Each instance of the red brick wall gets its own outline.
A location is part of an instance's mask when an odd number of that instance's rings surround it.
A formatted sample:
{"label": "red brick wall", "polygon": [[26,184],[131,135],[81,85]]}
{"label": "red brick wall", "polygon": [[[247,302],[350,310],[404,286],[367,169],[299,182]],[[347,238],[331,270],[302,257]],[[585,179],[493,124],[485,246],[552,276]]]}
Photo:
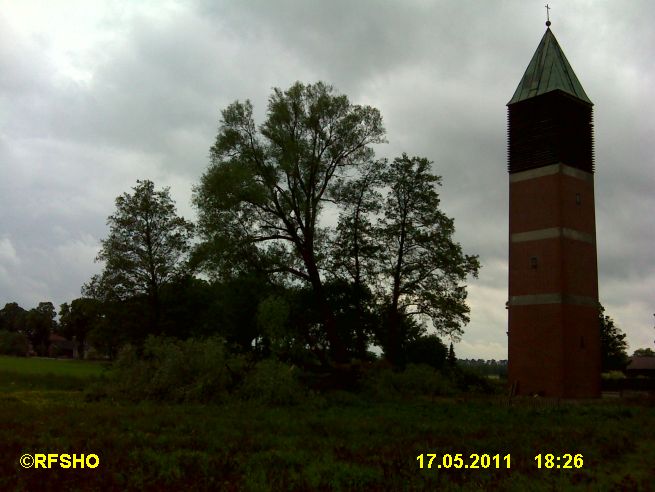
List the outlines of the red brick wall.
{"label": "red brick wall", "polygon": [[563,393],[564,361],[562,331],[562,307],[558,304],[545,304],[532,306],[514,306],[509,308],[509,358],[508,377],[510,383],[518,382],[518,393],[523,395],[540,394],[544,396],[558,396]]}
{"label": "red brick wall", "polygon": [[[567,174],[560,168],[558,173],[510,182],[509,304],[509,382],[518,382],[518,394],[539,394],[558,397],[594,397],[600,395],[600,345],[597,303],[598,296],[593,181],[587,173],[582,175],[585,179]],[[512,241],[512,234],[564,227],[567,231],[556,236],[517,242]],[[513,297],[535,295],[562,296],[563,302],[522,304],[512,304]],[[582,233],[590,242],[566,236]],[[520,302],[543,302],[544,298],[537,300],[523,297]],[[537,258],[536,269],[531,263],[532,256]]]}

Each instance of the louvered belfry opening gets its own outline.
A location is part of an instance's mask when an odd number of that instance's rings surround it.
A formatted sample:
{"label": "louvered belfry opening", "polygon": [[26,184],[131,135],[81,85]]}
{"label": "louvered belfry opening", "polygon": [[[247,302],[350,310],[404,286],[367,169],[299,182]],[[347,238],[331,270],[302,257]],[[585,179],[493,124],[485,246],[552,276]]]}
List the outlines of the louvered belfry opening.
{"label": "louvered belfry opening", "polygon": [[593,106],[560,90],[556,90],[508,105],[508,170],[509,174],[555,163],[561,163],[590,173],[594,173],[593,128]]}

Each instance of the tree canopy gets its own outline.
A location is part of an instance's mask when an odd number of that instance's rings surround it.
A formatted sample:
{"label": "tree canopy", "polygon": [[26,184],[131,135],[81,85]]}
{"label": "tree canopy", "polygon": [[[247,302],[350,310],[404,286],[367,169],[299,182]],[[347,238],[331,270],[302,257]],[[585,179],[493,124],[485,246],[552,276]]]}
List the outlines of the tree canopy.
{"label": "tree canopy", "polygon": [[383,174],[383,182],[389,189],[383,209],[383,215],[376,230],[376,235],[380,242],[380,272],[386,280],[386,303],[389,309],[388,326],[388,349],[392,355],[399,350],[404,337],[399,332],[400,327],[399,318],[406,316],[418,316],[429,319],[438,333],[457,339],[462,332],[462,326],[469,321],[466,288],[463,284],[468,275],[477,276],[479,265],[477,257],[464,254],[460,245],[453,240],[454,220],[446,216],[439,208],[440,200],[434,186],[441,184],[441,178],[431,173],[431,162],[425,158],[403,156],[394,160]]}
{"label": "tree canopy", "polygon": [[[319,82],[313,85],[295,84],[285,91],[275,88],[270,98],[266,118],[260,126],[255,124],[251,102],[234,102],[223,111],[218,133],[210,152],[210,164],[194,192],[194,202],[198,210],[201,242],[195,250],[194,262],[215,279],[224,279],[252,272],[263,273],[271,284],[308,287],[314,298],[309,304],[319,315],[315,322],[306,324],[300,335],[305,343],[314,347],[327,346],[334,361],[346,360],[348,352],[363,357],[374,330],[392,361],[409,336],[402,327],[419,326],[429,319],[439,334],[457,338],[467,320],[465,276],[478,274],[478,257],[465,255],[453,239],[454,223],[440,210],[435,186],[441,179],[432,173],[429,159],[404,155],[390,162],[375,159],[372,145],[385,142],[381,116],[375,108],[351,104],[346,96],[336,94],[331,86]],[[340,210],[338,226],[330,226],[325,217]],[[402,319],[417,316],[418,324]],[[322,326],[322,331],[316,332],[316,321]],[[378,329],[383,319],[385,329]]]}
{"label": "tree canopy", "polygon": [[610,316],[606,315],[604,307],[600,305],[599,318],[601,345],[601,363],[602,371],[623,370],[628,362],[626,334],[622,332],[620,328],[615,325],[614,321]]}
{"label": "tree canopy", "polygon": [[107,222],[110,228],[109,236],[101,242],[102,246],[96,260],[106,263],[102,274],[94,276],[82,291],[85,296],[108,301],[115,300],[122,301],[142,295],[148,298],[151,309],[151,329],[157,333],[161,308],[160,303],[160,291],[163,284],[182,274],[186,267],[186,256],[193,231],[193,225],[177,215],[174,202],[170,197],[168,187],[156,192],[153,182],[148,180],[138,180],[132,194],[125,193],[116,199],[116,213],[108,217]]}
{"label": "tree canopy", "polygon": [[203,243],[198,250],[198,256],[214,275],[228,275],[236,271],[252,269],[311,284],[323,320],[332,353],[338,359],[345,358],[345,347],[337,335],[334,315],[327,301],[321,267],[325,234],[319,219],[337,181],[348,169],[360,166],[372,158],[373,152],[370,145],[384,141],[384,130],[380,113],[372,107],[351,104],[346,96],[335,94],[332,87],[320,82],[312,85],[295,84],[285,91],[275,88],[269,100],[267,118],[258,128],[254,123],[251,102],[236,102],[224,109],[216,141],[210,151],[211,163],[195,191],[194,200],[199,212],[199,227]]}
{"label": "tree canopy", "polygon": [[[156,190],[153,181],[139,180],[131,192],[116,197],[116,211],[106,219],[110,230],[96,258],[104,268],[82,288],[83,297],[61,305],[59,330],[83,348],[88,341],[97,352],[113,358],[122,344],[134,343],[140,351],[148,334],[186,338],[219,335],[232,349],[337,368],[352,359],[370,360],[372,344],[381,347],[391,364],[424,363],[441,368],[449,352],[439,337],[459,338],[468,319],[466,277],[478,275],[478,256],[465,254],[454,238],[454,221],[440,209],[440,176],[433,173],[433,163],[425,157],[402,155],[394,159],[376,159],[373,146],[386,142],[380,112],[373,107],[354,104],[325,83],[305,84],[297,82],[286,90],[273,89],[263,123],[256,125],[251,102],[235,102],[223,110],[207,169],[193,191],[193,203],[198,213],[197,227],[178,216],[168,188]],[[10,303],[0,311],[0,329],[23,332],[43,352],[56,324],[54,306],[44,303],[28,312]],[[198,241],[191,246],[196,231]]]}

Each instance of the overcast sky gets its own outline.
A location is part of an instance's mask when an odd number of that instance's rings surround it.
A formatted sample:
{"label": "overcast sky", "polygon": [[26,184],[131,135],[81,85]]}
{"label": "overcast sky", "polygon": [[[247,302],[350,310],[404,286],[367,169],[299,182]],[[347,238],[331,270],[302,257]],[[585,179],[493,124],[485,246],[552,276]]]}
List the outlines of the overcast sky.
{"label": "overcast sky", "polygon": [[[457,239],[468,254],[479,253],[483,267],[478,278],[469,282],[471,321],[455,350],[459,357],[506,358],[508,215],[508,176],[506,170],[506,107],[545,30],[545,1],[310,0],[184,1],[0,0],[0,307],[13,300],[28,309],[47,299],[58,305],[80,296],[80,286],[102,267],[93,262],[117,196],[132,189],[138,179],[152,179],[157,187],[170,186],[180,214],[195,220],[190,191],[208,165],[208,151],[217,132],[220,110],[236,99],[251,99],[261,123],[272,87],[286,88],[295,81],[327,81],[357,104],[371,104],[382,111],[389,143],[377,149],[379,157],[394,157],[403,152],[433,159],[435,172],[443,176],[442,207],[455,219]],[[600,299],[607,312],[628,335],[630,350],[653,345],[655,301],[655,171],[653,155],[655,64],[655,3],[651,1],[555,1],[550,2],[552,29],[595,108],[596,208]]]}

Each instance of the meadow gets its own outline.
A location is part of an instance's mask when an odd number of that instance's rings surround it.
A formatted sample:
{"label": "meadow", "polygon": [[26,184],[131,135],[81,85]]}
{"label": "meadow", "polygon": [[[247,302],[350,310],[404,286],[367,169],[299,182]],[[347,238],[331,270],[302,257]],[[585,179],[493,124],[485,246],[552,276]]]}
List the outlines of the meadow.
{"label": "meadow", "polygon": [[[405,397],[373,400],[360,394],[342,391],[308,395],[300,404],[273,406],[233,398],[219,404],[128,403],[106,399],[91,401],[85,388],[102,377],[104,365],[90,362],[0,357],[0,490],[378,490],[652,490],[655,477],[655,402],[650,398],[606,399],[590,402],[547,402],[517,399],[510,405],[503,395],[462,394],[451,397]],[[18,462],[23,453],[95,453],[101,462],[95,469],[23,469]],[[509,470],[504,459],[485,468],[436,468],[443,454],[460,454],[467,465],[474,464],[470,454],[511,455]],[[581,468],[537,468],[536,455],[583,455]],[[428,452],[439,455],[431,469],[427,469]],[[425,461],[423,470],[417,457],[423,453]]]}

